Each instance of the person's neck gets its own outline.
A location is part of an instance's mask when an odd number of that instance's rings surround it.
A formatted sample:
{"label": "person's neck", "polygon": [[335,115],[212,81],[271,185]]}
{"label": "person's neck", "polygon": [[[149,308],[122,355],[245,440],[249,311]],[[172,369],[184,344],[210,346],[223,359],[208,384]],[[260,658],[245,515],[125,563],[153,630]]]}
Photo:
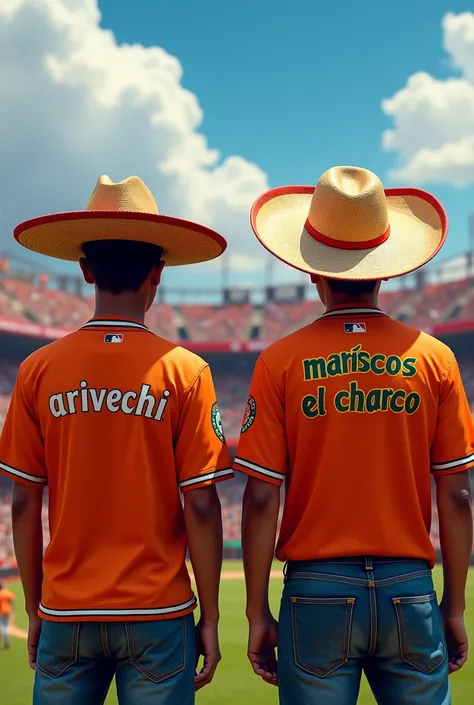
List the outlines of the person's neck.
{"label": "person's neck", "polygon": [[364,307],[379,308],[378,294],[372,293],[355,298],[336,294],[329,297],[326,303],[326,309],[329,310],[340,307]]}
{"label": "person's neck", "polygon": [[99,318],[116,317],[131,319],[144,324],[145,314],[145,310],[142,301],[138,300],[133,294],[127,293],[114,295],[107,292],[98,292],[96,296],[96,302],[94,316]]}

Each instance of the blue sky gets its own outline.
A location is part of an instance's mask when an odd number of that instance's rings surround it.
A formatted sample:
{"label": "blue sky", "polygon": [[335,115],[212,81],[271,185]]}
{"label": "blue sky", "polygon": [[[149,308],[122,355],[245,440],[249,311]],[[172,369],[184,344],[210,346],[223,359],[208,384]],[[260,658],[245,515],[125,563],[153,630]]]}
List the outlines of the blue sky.
{"label": "blue sky", "polygon": [[[130,4],[107,0],[100,0],[104,27],[111,28],[120,42],[137,42],[150,46],[158,44],[180,59],[184,72],[182,84],[197,94],[205,116],[202,128],[211,144],[225,155],[238,154],[256,163],[268,174],[271,186],[293,183],[313,184],[325,169],[336,164],[352,164],[370,168],[386,181],[388,171],[397,163],[397,155],[381,149],[381,135],[393,122],[381,111],[381,102],[403,87],[408,77],[419,70],[441,79],[460,74],[449,65],[442,47],[442,18],[448,12],[461,13],[473,8],[468,2],[429,0],[419,2],[400,0],[392,4],[367,0],[363,2],[311,2],[307,0],[244,0],[238,3],[226,3],[216,0],[158,3],[153,0],[134,0],[134,12],[130,12]],[[443,257],[467,248],[467,216],[474,208],[474,189],[427,184],[421,186],[435,193],[447,208],[451,226]],[[387,186],[397,184],[389,179]]]}
{"label": "blue sky", "polygon": [[[469,12],[469,3],[437,0],[418,2],[400,0],[392,5],[367,0],[363,3],[262,0],[225,3],[214,0],[176,0],[172,2],[99,0],[101,28],[112,31],[117,45],[135,44],[147,47],[161,47],[180,62],[183,72],[180,84],[195,95],[204,115],[196,130],[206,137],[208,149],[220,151],[222,161],[235,155],[258,167],[262,174],[249,189],[254,196],[259,184],[275,186],[291,183],[313,184],[324,170],[336,164],[353,164],[374,170],[388,186],[411,183],[434,192],[444,203],[450,219],[450,231],[442,259],[467,248],[467,216],[474,207],[474,163],[463,163],[464,144],[474,137],[474,126],[458,125],[453,116],[469,110],[462,107],[462,76],[472,84],[474,75],[474,34],[470,33],[470,15],[463,25],[442,26],[444,15]],[[216,225],[229,237],[229,250],[239,249],[239,238],[247,226],[248,207],[239,203],[239,223],[227,232],[224,206],[214,204],[209,212],[217,211]],[[195,269],[173,273],[173,283],[202,285],[209,275]],[[233,283],[261,283],[263,272],[236,265]],[[388,114],[382,107],[382,102],[405,90],[405,99]],[[396,149],[382,148],[382,134],[395,128]],[[137,149],[134,172],[147,175],[149,168]],[[426,86],[406,88],[410,77],[422,71]],[[450,95],[450,77],[458,79],[459,110]],[[165,206],[180,209],[180,200],[164,193]],[[242,256],[263,256],[262,252],[245,243]],[[445,143],[457,145],[456,158],[445,157]],[[93,12],[97,0],[76,0],[78,4]],[[72,74],[60,83],[81,83],[77,75]],[[54,22],[55,33],[60,24],[51,11],[48,21]],[[110,168],[112,178],[122,178],[126,175]],[[72,208],[72,198],[64,197],[64,207]],[[284,280],[286,272],[279,269],[274,276]],[[29,6],[33,0],[9,0]],[[430,170],[431,159],[436,159],[436,168]],[[425,159],[424,149],[433,150]],[[76,61],[70,52],[69,63]]]}
{"label": "blue sky", "polygon": [[391,123],[380,108],[381,101],[402,88],[409,75],[421,69],[441,78],[452,74],[442,50],[441,19],[448,10],[467,10],[469,4],[432,0],[428,2],[398,1],[391,10],[383,10],[381,2],[311,2],[307,0],[245,0],[233,4],[212,0],[158,3],[154,0],[134,0],[134,11],[130,13],[130,3],[101,0],[102,26],[113,29],[119,42],[138,42],[148,46],[159,45],[178,58],[184,68],[183,85],[197,95],[205,114],[202,128],[213,147],[217,147],[224,155],[239,154],[256,163],[268,173],[272,186],[287,183],[314,183],[321,171],[335,164],[360,164],[383,175],[393,164],[393,155],[383,153],[380,147],[381,134]]}

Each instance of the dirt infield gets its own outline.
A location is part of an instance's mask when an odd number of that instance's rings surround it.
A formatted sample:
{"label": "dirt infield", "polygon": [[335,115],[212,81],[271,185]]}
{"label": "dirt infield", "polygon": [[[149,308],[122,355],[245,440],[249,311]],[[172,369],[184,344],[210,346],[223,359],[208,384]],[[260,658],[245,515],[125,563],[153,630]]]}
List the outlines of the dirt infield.
{"label": "dirt infield", "polygon": [[25,630],[21,629],[14,624],[9,625],[9,632],[10,636],[11,636],[22,639],[26,639],[27,637],[27,633]]}

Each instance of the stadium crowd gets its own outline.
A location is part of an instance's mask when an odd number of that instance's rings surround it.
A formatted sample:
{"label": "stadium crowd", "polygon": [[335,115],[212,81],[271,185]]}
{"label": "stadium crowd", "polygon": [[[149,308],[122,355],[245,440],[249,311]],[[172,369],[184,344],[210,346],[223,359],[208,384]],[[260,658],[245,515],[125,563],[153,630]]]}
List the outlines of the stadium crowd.
{"label": "stadium crowd", "polygon": [[[321,304],[315,300],[299,300],[295,301],[271,301],[255,306],[249,303],[214,305],[173,305],[155,302],[148,315],[148,324],[153,331],[171,340],[214,341],[243,341],[253,338],[267,341],[282,337],[315,318],[322,312]],[[51,287],[50,283],[44,275],[25,279],[13,278],[0,271],[0,317],[15,321],[27,321],[68,330],[74,330],[91,316],[93,308],[93,299],[91,295],[77,295],[69,291]],[[422,288],[407,288],[381,293],[381,306],[386,312],[419,328],[429,328],[442,322],[464,321],[472,318],[474,307],[474,277],[427,285]]]}

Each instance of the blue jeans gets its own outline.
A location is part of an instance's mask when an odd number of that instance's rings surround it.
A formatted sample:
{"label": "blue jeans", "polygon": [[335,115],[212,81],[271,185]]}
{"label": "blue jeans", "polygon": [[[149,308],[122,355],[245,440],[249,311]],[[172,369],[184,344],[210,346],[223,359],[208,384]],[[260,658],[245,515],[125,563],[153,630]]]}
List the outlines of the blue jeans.
{"label": "blue jeans", "polygon": [[288,564],[281,604],[279,631],[279,692],[281,705],[356,705],[363,671],[379,705],[451,705],[448,677],[448,657],[443,628],[429,565],[420,560],[356,557],[326,561]]}
{"label": "blue jeans", "polygon": [[103,705],[114,675],[120,705],[193,705],[195,701],[194,682],[196,659],[194,620],[192,614],[181,618],[148,622],[64,623],[43,622],[38,651],[34,688],[33,705]]}

